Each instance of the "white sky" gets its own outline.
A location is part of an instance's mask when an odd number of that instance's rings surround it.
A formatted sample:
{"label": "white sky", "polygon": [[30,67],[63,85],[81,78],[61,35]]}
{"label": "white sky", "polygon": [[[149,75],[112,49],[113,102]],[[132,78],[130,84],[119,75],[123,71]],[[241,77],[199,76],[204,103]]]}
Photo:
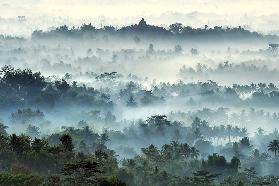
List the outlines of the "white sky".
{"label": "white sky", "polygon": [[111,17],[135,16],[143,14],[158,15],[168,11],[186,13],[195,11],[211,13],[226,14],[251,14],[264,15],[278,12],[279,4],[279,0],[1,0],[1,6],[0,11],[2,17],[11,17],[20,14],[31,16],[45,15],[52,16],[66,16],[78,18],[93,17],[104,15]]}
{"label": "white sky", "polygon": [[[0,17],[6,19],[11,18],[15,18],[20,15],[25,15],[34,26],[30,28],[44,27],[43,28],[55,26],[64,19],[68,19],[66,23],[76,25],[81,19],[84,20],[100,21],[100,17],[104,16],[103,21],[109,22],[114,25],[123,25],[133,23],[141,17],[146,17],[148,22],[156,24],[170,24],[170,22],[179,21],[186,25],[199,26],[209,23],[221,25],[230,25],[234,26],[241,25],[247,25],[253,29],[265,31],[279,30],[279,21],[278,16],[279,4],[279,0],[0,0]],[[4,30],[3,25],[0,24],[0,32]],[[191,18],[193,11],[195,14],[192,20]],[[60,22],[56,20],[61,18]]]}

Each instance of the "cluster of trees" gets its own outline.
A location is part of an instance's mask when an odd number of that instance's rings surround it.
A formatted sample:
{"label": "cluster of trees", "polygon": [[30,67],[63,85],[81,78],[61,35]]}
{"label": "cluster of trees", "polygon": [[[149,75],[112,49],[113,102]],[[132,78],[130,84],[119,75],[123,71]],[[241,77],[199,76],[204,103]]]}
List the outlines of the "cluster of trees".
{"label": "cluster of trees", "polygon": [[[125,26],[118,29],[112,26],[105,26],[101,28],[97,28],[91,24],[84,24],[77,28],[69,28],[68,26],[64,25],[57,28],[48,32],[44,32],[41,30],[37,30],[32,33],[32,38],[38,38],[63,37],[63,36],[77,38],[91,37],[96,37],[96,35],[101,34],[119,35],[119,36],[127,34],[134,34],[150,36],[166,36],[176,38],[185,38],[189,39],[196,38],[200,38],[204,39],[206,38],[210,39],[214,38],[233,39],[250,39],[277,38],[274,36],[265,36],[258,33],[247,30],[240,26],[235,28],[230,28],[228,27],[224,28],[221,26],[216,26],[211,28],[207,25],[203,28],[193,28],[189,26],[185,26],[180,23],[176,23],[172,24],[167,28],[147,24],[145,20],[141,18],[141,21],[137,24],[129,26]],[[137,36],[135,39],[136,42],[141,41]]]}
{"label": "cluster of trees", "polygon": [[[10,107],[20,108],[10,114],[9,122],[11,126],[27,126],[26,130],[18,134],[8,134],[6,125],[0,124],[0,182],[6,185],[128,185],[235,185],[278,184],[278,176],[275,171],[278,165],[279,139],[279,131],[268,134],[259,128],[255,138],[249,138],[247,129],[232,125],[250,121],[246,118],[267,118],[278,122],[278,113],[270,114],[252,109],[247,113],[233,113],[229,116],[225,108],[220,108],[216,110],[206,109],[184,113],[170,113],[169,117],[165,115],[152,115],[145,120],[131,121],[117,121],[117,116],[111,107],[116,103],[130,109],[142,106],[159,105],[173,99],[180,99],[193,94],[199,95],[202,102],[213,102],[220,101],[220,104],[237,102],[240,104],[252,102],[257,98],[262,101],[268,101],[261,96],[267,94],[270,100],[272,94],[277,100],[278,88],[273,84],[261,84],[222,86],[213,81],[193,83],[178,82],[173,84],[167,83],[152,86],[150,91],[135,82],[119,83],[116,88],[98,89],[78,85],[76,81],[69,84],[66,79],[72,79],[70,74],[65,74],[65,79],[52,81],[42,75],[38,72],[34,73],[28,69],[15,69],[10,66],[6,66],[1,69],[0,84],[0,109],[5,110]],[[40,129],[47,120],[46,108],[71,108],[75,105],[88,106],[92,111],[79,114],[81,119],[75,127],[63,127],[61,132],[56,132],[41,133]],[[129,124],[122,130],[103,129],[101,133],[92,130],[97,122],[103,122],[110,126],[120,124]],[[119,74],[115,72],[94,75],[98,81],[113,81],[119,78]],[[251,99],[247,100],[240,99],[239,93],[253,92]],[[229,97],[234,99],[225,100]]]}
{"label": "cluster of trees", "polygon": [[[102,136],[97,135],[95,151],[89,154],[75,149],[73,139],[67,132],[67,130],[59,135],[57,144],[51,145],[53,140],[51,135],[45,138],[34,138],[24,135],[15,135],[17,134],[8,135],[3,124],[1,124],[1,137],[0,141],[1,147],[0,153],[1,171],[0,175],[1,185],[73,185],[126,185],[112,175],[113,170],[118,168],[116,156],[113,151],[107,149],[102,140]],[[81,143],[80,148],[82,148],[85,144]]]}
{"label": "cluster of trees", "polygon": [[[240,106],[244,103],[248,105],[271,105],[275,106],[278,98],[278,87],[271,83],[267,85],[264,83],[245,85],[222,86],[213,81],[193,83],[188,83],[180,82],[172,84],[168,83],[162,83],[155,85],[149,90],[148,90],[140,84],[132,81],[125,83],[120,82],[117,84],[113,81],[120,76],[116,72],[100,74],[97,79],[102,83],[109,79],[115,87],[98,89],[79,85],[74,81],[70,84],[65,79],[59,80],[51,81],[43,76],[38,72],[35,73],[28,69],[21,70],[12,68],[11,66],[4,66],[1,71],[0,82],[0,110],[4,111],[10,115],[10,123],[17,124],[31,125],[30,131],[36,131],[32,125],[45,123],[49,123],[48,118],[44,113],[46,108],[64,108],[60,111],[64,114],[68,113],[74,104],[76,106],[88,107],[90,111],[86,111],[86,109],[79,113],[75,113],[73,117],[76,122],[83,120],[90,123],[101,123],[109,125],[117,125],[122,122],[117,122],[117,116],[113,110],[113,105],[123,106],[127,109],[146,106],[162,105],[171,100],[179,102],[183,99],[187,105],[195,105],[199,103],[208,104],[212,103],[222,105],[224,104],[229,105]],[[192,121],[196,116],[208,122],[213,125],[209,127],[207,123],[199,124],[199,127],[192,127],[197,129],[195,134],[197,135],[202,131],[203,139],[216,141],[223,139],[231,141],[231,138],[238,139],[247,135],[247,130],[231,125],[246,126],[255,123],[259,124],[263,122],[270,124],[275,125],[278,120],[278,113],[273,113],[252,109],[248,112],[234,113],[228,114],[227,110],[222,107],[215,111],[208,109],[186,113],[170,113],[169,115],[172,119],[181,121],[182,125]],[[166,125],[167,128],[171,128],[169,139],[174,137],[179,138],[180,136],[175,135],[175,131],[183,131],[177,122],[170,126]],[[251,97],[246,99],[241,99],[241,94],[251,93]],[[142,125],[142,129],[154,125]],[[190,95],[200,96],[197,100]],[[163,134],[162,126],[157,127]],[[184,97],[191,97],[188,101]],[[37,134],[33,132],[34,136],[38,136]],[[176,96],[172,96],[175,92]]]}
{"label": "cluster of trees", "polygon": [[[106,107],[110,108],[113,104],[108,95],[93,88],[86,87],[85,85],[79,87],[75,81],[70,85],[67,81],[63,79],[52,82],[47,81],[45,77],[39,72],[34,73],[29,69],[15,69],[10,66],[5,66],[1,69],[0,86],[0,104],[1,108],[18,107],[45,107],[52,107],[58,104],[63,103],[63,105],[74,103],[78,105],[81,104],[84,106],[90,106],[94,105],[96,108],[101,107]],[[23,113],[18,113],[14,115],[16,118],[16,115],[21,115],[25,112],[30,112],[30,110],[23,110]]]}
{"label": "cluster of trees", "polygon": [[209,124],[214,127],[210,130],[206,130],[210,133],[215,133],[215,134],[219,133],[219,136],[226,136],[226,134],[230,133],[231,137],[237,134],[243,133],[242,137],[246,135],[247,130],[243,129],[245,127],[250,127],[250,132],[254,130],[258,135],[263,135],[266,131],[262,127],[258,127],[263,123],[267,123],[266,124],[270,129],[276,126],[278,122],[279,116],[278,112],[270,112],[262,110],[263,109],[258,110],[254,108],[239,110],[241,111],[234,111],[228,108],[220,107],[216,109],[204,108],[200,110],[185,112],[169,112],[168,116],[170,120],[175,120],[180,121],[184,123],[188,123],[192,121],[196,117],[209,122],[204,124],[205,127]]}
{"label": "cluster of trees", "polygon": [[[256,65],[257,61],[242,62],[238,64],[233,63],[227,62],[216,64],[218,65],[211,66],[204,64],[199,63],[194,67],[188,67],[184,65],[180,68],[179,72],[179,76],[184,80],[206,80],[210,79],[216,81],[221,77],[225,79],[224,81],[218,81],[227,83],[234,82],[232,83],[239,82],[243,82],[247,83],[252,82],[270,82],[269,84],[263,83],[259,83],[260,88],[265,89],[270,88],[270,89],[274,88],[274,83],[270,80],[277,78],[277,74],[278,70],[276,67],[272,69],[271,65],[260,64]],[[259,73],[263,75],[263,78],[258,76]],[[238,77],[237,79],[233,78],[236,76]]]}
{"label": "cluster of trees", "polygon": [[[1,68],[0,75],[0,185],[60,186],[64,185],[137,186],[196,186],[226,186],[279,185],[279,176],[278,171],[279,133],[276,128],[279,120],[279,113],[275,113],[279,99],[279,89],[276,83],[278,71],[274,60],[268,55],[268,50],[250,51],[239,51],[253,43],[264,43],[268,40],[277,41],[278,37],[251,32],[241,27],[232,28],[214,27],[194,28],[177,23],[172,24],[167,28],[148,24],[143,18],[138,24],[118,28],[111,26],[97,28],[90,24],[84,24],[77,28],[70,28],[66,25],[47,31],[34,31],[30,40],[26,39],[1,36],[0,64],[14,64],[15,68],[8,65]],[[178,80],[173,71],[184,59],[197,60],[214,63],[215,56],[235,60],[252,56],[253,60],[236,64],[227,62],[213,66],[197,64],[196,68],[181,67],[178,76],[184,80]],[[207,41],[221,42],[215,49],[208,49]],[[274,129],[271,133],[258,126]],[[263,60],[254,60],[255,57],[263,57]],[[224,44],[234,48],[224,49]],[[178,81],[168,82],[164,78]],[[160,66],[160,71],[152,70]],[[262,62],[269,62],[265,67]]]}
{"label": "cluster of trees", "polygon": [[[209,155],[205,158],[201,158],[200,152],[196,147],[176,141],[171,141],[159,147],[153,144],[142,148],[138,155],[127,159],[118,159],[115,151],[111,150],[107,147],[108,142],[115,140],[109,137],[111,131],[105,131],[99,135],[87,127],[83,129],[66,128],[60,133],[54,133],[43,138],[34,138],[24,135],[8,134],[5,125],[1,124],[0,153],[0,160],[1,168],[0,179],[2,185],[46,185],[104,185],[108,186],[143,185],[210,185],[214,186],[229,185],[274,185],[278,184],[278,177],[274,176],[259,176],[256,169],[250,165],[256,164],[247,163],[248,159],[252,159],[254,163],[261,160],[257,159],[259,152],[256,148],[252,157],[245,153],[237,153],[236,152],[228,162],[226,157],[216,153]],[[147,124],[157,126],[160,134],[162,125],[172,125],[164,116],[153,116],[147,120]],[[246,148],[254,150],[247,137],[229,147],[232,150],[240,149],[243,152]],[[275,157],[270,160],[265,160],[274,163],[278,162],[277,153],[279,150],[279,144],[278,140],[272,140],[267,147],[269,151],[274,152]]]}
{"label": "cluster of trees", "polygon": [[185,73],[190,73],[190,75],[194,74],[195,73],[199,74],[206,73],[225,73],[248,72],[252,72],[256,73],[263,72],[270,73],[275,71],[276,73],[277,69],[270,70],[267,65],[259,66],[252,64],[243,63],[237,64],[230,63],[227,61],[223,63],[220,63],[217,65],[213,67],[211,67],[205,64],[198,63],[195,67],[196,68],[190,67],[187,68],[184,64],[180,70],[181,75],[182,74]]}
{"label": "cluster of trees", "polygon": [[26,109],[19,109],[14,113],[11,114],[11,122],[15,124],[29,124],[35,122],[35,123],[42,122],[44,118],[44,113],[39,110],[33,111],[32,109],[28,108]]}
{"label": "cluster of trees", "polygon": [[[73,104],[97,108],[103,108],[107,110],[111,110],[112,106],[116,103],[124,104],[126,106],[142,106],[156,104],[161,104],[168,100],[172,100],[188,97],[188,104],[194,105],[200,103],[207,104],[218,103],[220,106],[224,104],[237,106],[245,104],[252,106],[264,105],[265,106],[275,106],[278,99],[278,87],[272,83],[268,84],[262,83],[247,85],[241,85],[235,84],[231,86],[222,86],[213,81],[193,83],[186,83],[181,81],[173,84],[167,83],[162,83],[154,85],[151,90],[146,90],[143,86],[135,82],[131,81],[125,84],[121,82],[114,82],[121,75],[115,72],[101,74],[95,77],[102,83],[109,80],[113,87],[102,88],[98,89],[81,85],[74,81],[69,83],[64,79],[52,81],[48,80],[38,72],[33,72],[29,69],[15,69],[10,66],[5,66],[1,69],[0,86],[0,104],[2,109],[7,108],[45,108],[43,107],[51,108],[60,105],[67,106]],[[244,99],[241,95],[252,94]],[[190,95],[200,96],[197,100]],[[14,117],[21,114],[16,112]],[[22,110],[23,114],[29,110]],[[173,95],[174,93],[178,95],[175,98]],[[67,77],[71,75],[69,73]]]}
{"label": "cluster of trees", "polygon": [[[251,107],[271,107],[275,106],[278,101],[279,95],[278,87],[272,83],[268,84],[262,83],[256,84],[252,83],[249,85],[239,85],[235,84],[231,86],[223,86],[209,79],[207,82],[188,83],[181,81],[177,83],[172,84],[168,83],[161,83],[153,87],[153,91],[154,95],[161,96],[166,99],[175,99],[189,97],[188,104],[191,105],[196,105],[201,104],[205,105],[209,104],[218,104],[221,108],[224,104],[229,107],[234,106],[238,107],[244,104]],[[243,98],[242,95],[246,95],[249,94],[250,96]],[[174,98],[173,94],[174,92],[177,96]],[[195,99],[196,96],[199,99]]]}
{"label": "cluster of trees", "polygon": [[230,143],[231,141],[232,138],[236,139],[244,137],[248,135],[247,130],[246,128],[239,128],[238,126],[226,125],[222,125],[210,127],[208,123],[206,121],[196,117],[193,122],[192,125],[192,129],[194,134],[205,138],[209,140],[216,139],[219,141],[219,139],[225,140],[228,139]]}

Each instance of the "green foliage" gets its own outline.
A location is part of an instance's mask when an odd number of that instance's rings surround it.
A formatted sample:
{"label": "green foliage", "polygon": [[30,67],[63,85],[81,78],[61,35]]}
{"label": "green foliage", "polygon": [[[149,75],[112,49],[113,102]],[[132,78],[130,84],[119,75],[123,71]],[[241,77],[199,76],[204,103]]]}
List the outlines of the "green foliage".
{"label": "green foliage", "polygon": [[63,173],[66,177],[65,179],[72,184],[75,185],[84,184],[82,185],[91,184],[97,183],[97,177],[99,176],[101,172],[99,163],[95,161],[89,160],[91,159],[85,160],[75,160],[71,162],[66,163],[64,166],[62,171]]}
{"label": "green foliage", "polygon": [[[29,69],[15,69],[10,66],[4,66],[0,71],[1,74],[0,79],[0,106],[10,107],[11,106],[23,107],[24,106],[33,106],[54,107],[56,103],[60,103],[65,101],[66,99],[70,104],[70,102],[78,104],[89,105],[97,107],[105,107],[112,106],[112,102],[110,99],[109,95],[103,96],[102,97],[103,93],[92,88],[88,88],[85,86],[77,86],[76,82],[71,85],[65,80],[57,80],[53,82],[46,81],[44,75],[43,77],[39,71],[34,73]],[[12,122],[20,122],[29,124],[31,118],[35,115],[39,117],[43,117],[42,113],[28,109],[22,109],[15,113],[11,116]]]}
{"label": "green foliage", "polygon": [[0,185],[3,186],[36,186],[40,185],[43,181],[43,179],[41,176],[30,174],[18,174],[4,173],[0,173]]}
{"label": "green foliage", "polygon": [[41,90],[46,86],[45,78],[42,76],[40,72],[33,73],[30,69],[26,69],[22,70],[18,69],[14,69],[13,67],[9,66],[4,66],[1,70],[2,74],[3,72],[3,77],[2,79],[7,83],[11,85],[11,87],[13,87],[15,91],[20,91],[25,90],[28,95],[29,96],[33,95]]}
{"label": "green foliage", "polygon": [[31,140],[30,137],[22,135],[18,136],[14,134],[13,133],[10,137],[10,141],[9,143],[13,151],[15,151],[15,152],[20,154],[24,152],[25,151],[31,150],[30,149]]}
{"label": "green foliage", "polygon": [[193,185],[198,185],[200,186],[204,185],[204,186],[208,185],[212,185],[214,180],[218,175],[219,174],[210,174],[209,172],[202,170],[200,171],[196,171],[198,172],[193,173],[193,177],[191,177],[191,181]]}
{"label": "green foliage", "polygon": [[126,186],[128,185],[124,182],[120,181],[117,177],[113,176],[106,178],[101,178],[99,181],[99,185],[102,186]]}
{"label": "green foliage", "polygon": [[[194,186],[203,185],[213,186],[218,185],[250,185],[277,184],[278,178],[274,177],[259,177],[254,167],[246,168],[242,173],[239,169],[240,165],[240,159],[234,156],[229,163],[226,161],[225,157],[217,154],[213,154],[208,156],[207,160],[196,159],[199,157],[199,151],[185,143],[180,143],[173,141],[169,144],[165,144],[161,148],[151,145],[142,149],[142,154],[130,159],[123,160],[122,163],[117,160],[115,152],[107,148],[104,142],[108,140],[108,131],[105,130],[93,154],[89,152],[85,153],[75,151],[72,138],[69,134],[65,134],[60,135],[60,144],[56,145],[50,145],[46,139],[32,139],[24,135],[18,136],[14,134],[7,138],[3,138],[2,143],[7,147],[1,150],[0,161],[5,173],[0,174],[0,181],[3,180],[3,185],[36,185],[51,186],[74,185],[104,185],[121,186],[130,185],[134,186],[165,185],[169,186],[176,185]],[[34,175],[35,171],[40,176]]]}

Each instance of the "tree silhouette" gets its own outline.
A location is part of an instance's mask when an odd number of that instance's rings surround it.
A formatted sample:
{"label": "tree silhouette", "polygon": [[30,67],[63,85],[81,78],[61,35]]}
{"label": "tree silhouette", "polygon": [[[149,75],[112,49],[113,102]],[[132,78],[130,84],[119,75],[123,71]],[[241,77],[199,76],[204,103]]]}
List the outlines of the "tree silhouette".
{"label": "tree silhouette", "polygon": [[64,150],[71,152],[72,151],[74,147],[73,145],[71,136],[68,134],[63,134],[60,138],[60,140],[63,146]]}
{"label": "tree silhouette", "polygon": [[7,137],[8,135],[7,131],[6,130],[8,127],[4,125],[4,124],[0,122],[0,136],[2,136]]}
{"label": "tree silhouette", "polygon": [[240,165],[240,160],[238,158],[234,156],[231,160],[231,163],[230,164],[232,168],[236,171],[237,171]]}
{"label": "tree silhouette", "polygon": [[276,154],[279,149],[279,140],[274,140],[270,142],[268,146],[268,150],[274,152],[274,156],[276,157]]}
{"label": "tree silhouette", "polygon": [[25,151],[30,150],[30,146],[31,140],[28,136],[20,135],[22,136],[17,136],[16,134],[12,134],[10,137],[9,146],[10,144],[10,146],[13,150],[14,151],[20,154],[24,152]]}

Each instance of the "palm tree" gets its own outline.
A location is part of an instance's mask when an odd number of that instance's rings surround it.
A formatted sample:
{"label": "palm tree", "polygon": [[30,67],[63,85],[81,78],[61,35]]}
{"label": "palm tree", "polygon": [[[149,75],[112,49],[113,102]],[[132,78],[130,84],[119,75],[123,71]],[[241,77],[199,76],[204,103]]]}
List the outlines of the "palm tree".
{"label": "palm tree", "polygon": [[279,149],[279,140],[274,140],[270,142],[268,146],[268,150],[274,152],[274,156],[276,157],[276,154]]}
{"label": "palm tree", "polygon": [[189,158],[191,154],[191,147],[186,143],[180,145],[180,151],[182,152],[180,152],[182,156],[186,157],[184,158]]}
{"label": "palm tree", "polygon": [[190,154],[191,158],[197,159],[200,154],[199,149],[198,151],[195,147],[191,147],[190,150],[191,153]]}

